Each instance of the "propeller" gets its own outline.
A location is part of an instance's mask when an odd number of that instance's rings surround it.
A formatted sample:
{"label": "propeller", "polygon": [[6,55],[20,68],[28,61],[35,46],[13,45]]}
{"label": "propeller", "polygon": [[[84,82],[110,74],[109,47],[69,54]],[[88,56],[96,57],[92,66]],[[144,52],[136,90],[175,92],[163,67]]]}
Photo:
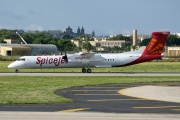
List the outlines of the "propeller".
{"label": "propeller", "polygon": [[65,54],[66,55],[62,56],[62,60],[63,59],[67,61],[68,61],[68,58],[65,50]]}

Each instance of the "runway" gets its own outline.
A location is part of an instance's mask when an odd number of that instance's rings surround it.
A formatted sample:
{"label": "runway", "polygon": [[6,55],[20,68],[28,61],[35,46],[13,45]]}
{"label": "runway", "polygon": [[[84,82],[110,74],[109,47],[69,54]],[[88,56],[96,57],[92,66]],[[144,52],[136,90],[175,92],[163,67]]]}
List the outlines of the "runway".
{"label": "runway", "polygon": [[141,114],[131,113],[127,114],[105,113],[99,113],[91,112],[89,113],[85,112],[81,113],[83,112],[76,113],[78,112],[71,113],[67,113],[51,112],[0,112],[0,119],[3,120],[178,120],[180,119],[180,115],[168,114]]}
{"label": "runway", "polygon": [[51,73],[47,72],[49,73],[0,73],[0,76],[180,76],[180,73]]}

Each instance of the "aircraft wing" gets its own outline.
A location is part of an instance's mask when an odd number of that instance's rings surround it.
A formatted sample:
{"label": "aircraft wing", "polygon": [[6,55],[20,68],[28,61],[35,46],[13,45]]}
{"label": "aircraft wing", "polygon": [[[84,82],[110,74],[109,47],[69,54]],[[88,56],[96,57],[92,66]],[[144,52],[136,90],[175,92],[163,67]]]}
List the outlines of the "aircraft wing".
{"label": "aircraft wing", "polygon": [[79,55],[87,57],[91,57],[95,55],[95,53],[93,52],[83,52],[85,53],[81,52],[80,51]]}

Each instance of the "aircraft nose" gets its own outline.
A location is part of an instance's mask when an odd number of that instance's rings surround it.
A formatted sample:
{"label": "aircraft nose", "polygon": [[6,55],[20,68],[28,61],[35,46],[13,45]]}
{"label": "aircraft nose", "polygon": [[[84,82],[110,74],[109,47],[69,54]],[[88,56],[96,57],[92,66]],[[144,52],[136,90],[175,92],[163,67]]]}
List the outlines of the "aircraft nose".
{"label": "aircraft nose", "polygon": [[7,66],[9,67],[7,68],[13,68],[13,65],[11,64]]}
{"label": "aircraft nose", "polygon": [[8,68],[15,68],[17,66],[13,63],[12,62],[9,66],[8,64]]}

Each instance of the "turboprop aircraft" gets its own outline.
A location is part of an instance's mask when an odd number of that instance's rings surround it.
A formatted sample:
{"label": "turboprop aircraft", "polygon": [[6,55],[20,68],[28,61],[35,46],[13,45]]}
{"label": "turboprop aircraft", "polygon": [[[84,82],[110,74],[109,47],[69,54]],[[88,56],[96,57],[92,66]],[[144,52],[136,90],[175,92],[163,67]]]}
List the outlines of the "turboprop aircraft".
{"label": "turboprop aircraft", "polygon": [[163,46],[164,48],[165,43],[170,32],[152,32],[152,38],[150,42],[147,47],[143,50],[139,50],[122,53],[117,53],[101,54],[97,54],[93,52],[81,53],[83,52],[78,53],[70,54],[50,56],[25,56],[21,57],[14,62],[9,65],[8,68],[16,69],[15,70],[15,72],[18,72],[18,69],[22,69],[41,68],[82,68],[82,73],[90,73],[92,72],[91,67],[119,67],[131,65],[140,63],[157,59],[160,59],[162,56]]}

